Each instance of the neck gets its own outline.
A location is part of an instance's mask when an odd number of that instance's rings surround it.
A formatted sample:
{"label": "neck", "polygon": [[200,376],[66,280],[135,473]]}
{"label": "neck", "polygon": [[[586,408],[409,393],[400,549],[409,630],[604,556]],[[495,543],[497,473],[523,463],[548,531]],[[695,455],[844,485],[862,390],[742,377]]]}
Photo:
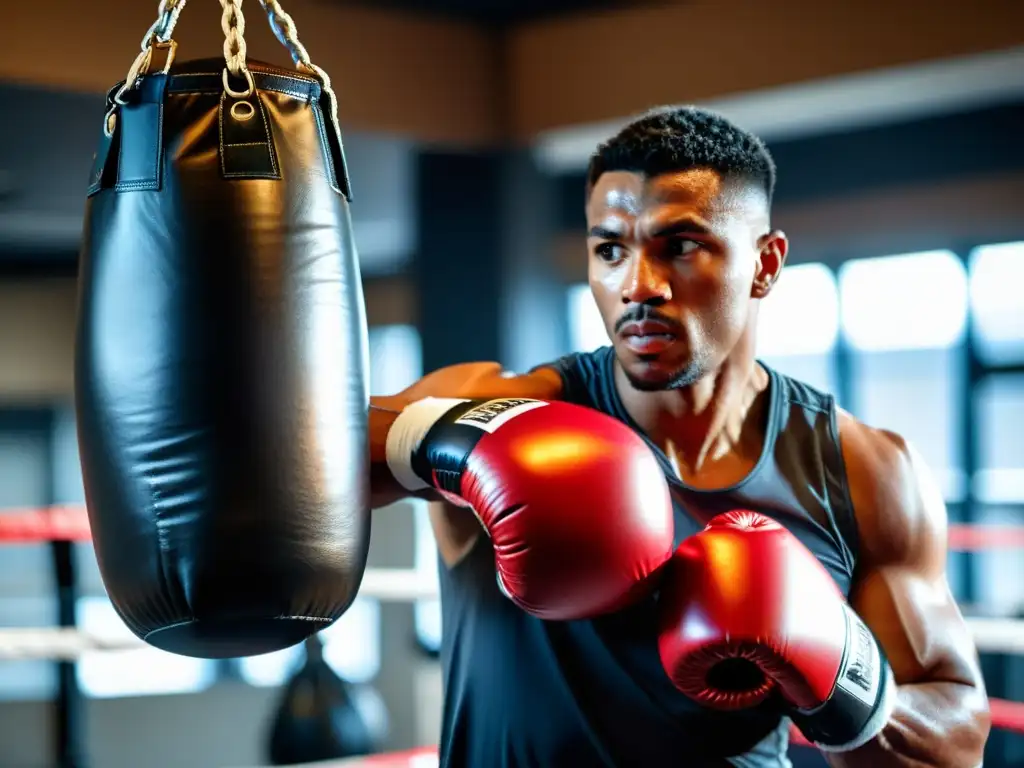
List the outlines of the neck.
{"label": "neck", "polygon": [[639,391],[631,385],[617,362],[615,366],[616,385],[627,412],[640,427],[667,455],[681,476],[700,471],[708,463],[735,453],[759,453],[763,436],[760,428],[765,398],[759,396],[767,389],[769,378],[767,372],[756,362],[752,353],[736,350],[737,354],[728,357],[722,364],[693,384],[683,388],[653,392]]}

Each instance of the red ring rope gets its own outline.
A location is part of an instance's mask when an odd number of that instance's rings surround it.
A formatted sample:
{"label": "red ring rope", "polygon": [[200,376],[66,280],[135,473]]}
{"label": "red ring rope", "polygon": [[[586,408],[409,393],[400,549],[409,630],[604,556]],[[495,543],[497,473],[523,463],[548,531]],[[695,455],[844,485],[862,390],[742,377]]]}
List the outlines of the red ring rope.
{"label": "red ring rope", "polygon": [[[992,727],[1018,734],[1024,734],[1024,702],[1009,701],[990,697],[989,702]],[[791,729],[790,738],[792,744],[805,747],[812,746],[795,727]]]}
{"label": "red ring rope", "polygon": [[[348,768],[419,768],[422,762],[423,767],[436,764],[437,750],[433,747],[422,747],[406,751],[369,756],[339,763],[338,768],[344,766]],[[993,723],[993,727],[1016,733],[1024,733],[1024,703],[991,699],[990,703]],[[791,732],[791,743],[796,746],[807,747],[813,746],[794,728]]]}
{"label": "red ring rope", "polygon": [[[91,537],[86,510],[83,505],[63,505],[44,508],[1,510],[0,515],[0,544],[35,543],[58,540],[89,542]],[[1024,526],[981,526],[951,525],[949,533],[950,549],[954,551],[969,551],[1024,547]],[[1024,735],[1024,703],[990,698],[990,705],[993,727]],[[359,766],[381,768],[410,765],[410,760],[434,753],[430,747],[396,755],[379,755],[358,763]],[[795,728],[790,735],[794,745],[810,746]]]}

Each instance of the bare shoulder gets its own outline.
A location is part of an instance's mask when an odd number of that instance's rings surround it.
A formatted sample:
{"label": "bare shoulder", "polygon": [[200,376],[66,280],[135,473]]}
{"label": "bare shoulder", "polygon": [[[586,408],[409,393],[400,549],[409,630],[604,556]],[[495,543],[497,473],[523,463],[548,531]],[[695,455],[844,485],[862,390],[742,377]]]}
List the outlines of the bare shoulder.
{"label": "bare shoulder", "polygon": [[902,564],[928,570],[944,567],[948,521],[944,500],[933,475],[914,446],[895,432],[866,425],[844,411],[839,412],[840,443],[860,538],[861,557],[874,566]]}

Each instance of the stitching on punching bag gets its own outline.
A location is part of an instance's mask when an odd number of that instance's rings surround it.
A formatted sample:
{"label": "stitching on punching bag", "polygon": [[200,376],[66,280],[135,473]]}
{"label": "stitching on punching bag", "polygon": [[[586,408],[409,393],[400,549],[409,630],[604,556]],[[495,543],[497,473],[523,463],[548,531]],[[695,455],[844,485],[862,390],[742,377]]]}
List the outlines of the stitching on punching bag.
{"label": "stitching on punching bag", "polygon": [[335,166],[334,156],[327,133],[327,126],[318,99],[311,99],[310,104],[319,135],[322,150],[325,160],[325,166],[328,171],[328,179],[331,189],[339,194],[347,196],[340,186],[338,180],[338,175]]}
{"label": "stitching on punching bag", "polygon": [[122,106],[118,119],[122,124],[120,133],[116,191],[160,190],[162,181],[164,114],[164,97],[168,75],[152,75],[141,80],[133,103]]}
{"label": "stitching on punching bag", "polygon": [[[224,178],[254,178],[281,179],[276,157],[271,130],[259,91],[255,91],[248,99],[229,99],[228,94],[222,94],[219,106],[219,146],[221,170]],[[256,113],[243,123],[229,114],[233,105],[242,103],[249,104]],[[261,131],[254,125],[258,113]],[[226,107],[229,115],[225,116]]]}

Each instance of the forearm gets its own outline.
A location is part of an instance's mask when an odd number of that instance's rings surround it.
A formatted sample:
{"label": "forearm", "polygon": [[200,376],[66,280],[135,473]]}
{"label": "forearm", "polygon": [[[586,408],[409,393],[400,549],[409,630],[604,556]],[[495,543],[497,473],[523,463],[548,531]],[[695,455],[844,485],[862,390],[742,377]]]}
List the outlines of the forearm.
{"label": "forearm", "polygon": [[431,490],[411,493],[396,482],[387,464],[387,443],[391,428],[400,413],[414,402],[430,398],[454,398],[479,400],[501,398],[526,398],[552,401],[559,399],[562,383],[560,375],[553,368],[541,368],[522,376],[507,376],[497,363],[464,363],[436,370],[397,395],[371,397],[369,416],[369,438],[371,502],[372,508],[378,508],[411,496],[433,500],[439,497]]}
{"label": "forearm", "polygon": [[879,735],[862,747],[851,752],[827,754],[828,762],[836,768],[973,768],[981,765],[984,746],[989,730],[989,711],[985,692],[977,687],[958,683],[934,682],[900,686],[895,708],[887,724]]}
{"label": "forearm", "polygon": [[404,407],[408,404],[408,400],[397,395],[384,397],[372,396],[368,417],[368,433],[371,465],[375,468],[380,465],[386,469],[386,442],[391,426]]}
{"label": "forearm", "polygon": [[369,416],[370,488],[371,509],[379,509],[411,496],[433,500],[435,496],[434,492],[411,493],[395,480],[387,464],[386,457],[386,449],[387,437],[391,427],[400,412],[409,402],[401,396],[372,397]]}

